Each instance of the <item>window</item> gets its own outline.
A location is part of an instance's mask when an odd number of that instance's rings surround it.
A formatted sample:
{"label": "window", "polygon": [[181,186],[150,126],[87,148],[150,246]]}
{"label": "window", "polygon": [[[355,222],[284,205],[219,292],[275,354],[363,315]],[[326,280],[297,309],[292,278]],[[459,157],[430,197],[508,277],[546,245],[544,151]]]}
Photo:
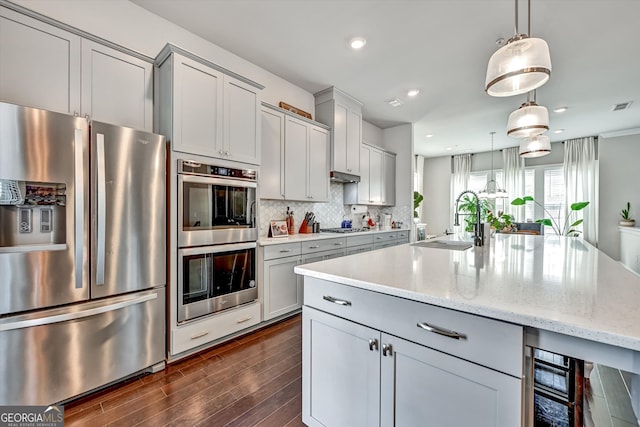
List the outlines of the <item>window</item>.
{"label": "window", "polygon": [[[565,191],[563,165],[547,165],[543,166],[525,168],[525,195],[531,196],[544,207],[544,209],[534,203],[530,202],[525,205],[525,219],[518,218],[519,221],[526,221],[547,218],[551,215],[553,221],[557,221],[561,230],[564,225],[564,209]],[[550,227],[546,227],[545,232],[554,233]],[[548,215],[544,210],[545,208],[549,213]]]}

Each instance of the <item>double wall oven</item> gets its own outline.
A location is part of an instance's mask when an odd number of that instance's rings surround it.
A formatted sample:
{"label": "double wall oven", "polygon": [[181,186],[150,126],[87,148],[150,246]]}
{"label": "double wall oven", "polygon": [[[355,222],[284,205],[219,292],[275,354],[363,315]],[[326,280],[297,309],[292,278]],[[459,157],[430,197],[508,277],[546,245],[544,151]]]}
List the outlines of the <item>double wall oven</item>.
{"label": "double wall oven", "polygon": [[256,281],[256,243],[257,239],[256,206],[257,175],[256,170],[224,167],[179,159],[178,167],[178,323],[183,323],[196,318],[256,300],[258,296]]}

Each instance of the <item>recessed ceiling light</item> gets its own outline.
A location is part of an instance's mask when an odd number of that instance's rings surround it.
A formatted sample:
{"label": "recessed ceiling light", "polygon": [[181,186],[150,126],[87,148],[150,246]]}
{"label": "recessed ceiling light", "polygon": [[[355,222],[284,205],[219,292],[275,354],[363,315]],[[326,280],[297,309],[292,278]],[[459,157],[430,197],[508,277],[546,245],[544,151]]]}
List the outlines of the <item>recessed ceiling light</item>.
{"label": "recessed ceiling light", "polygon": [[454,148],[452,147],[447,147],[446,150],[448,151],[450,151]]}
{"label": "recessed ceiling light", "polygon": [[417,89],[412,89],[407,92],[407,95],[410,97],[414,97],[418,95],[420,91]]}
{"label": "recessed ceiling light", "polygon": [[388,100],[387,103],[389,103],[391,106],[396,107],[400,106],[403,103],[397,98],[393,98],[395,99]]}
{"label": "recessed ceiling light", "polygon": [[429,133],[431,134],[426,134],[425,137],[427,138],[431,138],[435,135],[433,134]]}
{"label": "recessed ceiling light", "polygon": [[351,48],[356,50],[360,49],[365,46],[366,42],[367,41],[363,38],[357,37],[359,38],[353,38],[350,42],[350,44]]}
{"label": "recessed ceiling light", "polygon": [[553,133],[558,134],[563,133],[564,131],[564,129],[556,129],[558,130],[554,130]]}
{"label": "recessed ceiling light", "polygon": [[557,113],[561,113],[567,111],[568,109],[568,107],[562,106],[564,107],[560,107],[553,109],[553,112]]}

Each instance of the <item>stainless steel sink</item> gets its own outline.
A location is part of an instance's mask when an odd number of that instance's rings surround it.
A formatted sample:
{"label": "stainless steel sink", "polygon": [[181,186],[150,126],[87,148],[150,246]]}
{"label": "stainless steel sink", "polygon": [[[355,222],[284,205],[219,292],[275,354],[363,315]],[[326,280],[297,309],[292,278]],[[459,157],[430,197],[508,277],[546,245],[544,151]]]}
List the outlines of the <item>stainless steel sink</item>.
{"label": "stainless steel sink", "polygon": [[417,246],[431,248],[436,248],[462,251],[471,248],[474,244],[470,242],[460,241],[438,240],[433,240],[431,241],[422,241],[414,243],[413,246]]}

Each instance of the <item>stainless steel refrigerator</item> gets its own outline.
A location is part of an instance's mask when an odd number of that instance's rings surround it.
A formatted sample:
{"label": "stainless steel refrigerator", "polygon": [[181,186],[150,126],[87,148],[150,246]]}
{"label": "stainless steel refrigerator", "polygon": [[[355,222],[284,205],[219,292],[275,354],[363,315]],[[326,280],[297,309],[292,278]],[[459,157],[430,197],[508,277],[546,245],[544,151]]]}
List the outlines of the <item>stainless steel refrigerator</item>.
{"label": "stainless steel refrigerator", "polygon": [[83,118],[0,102],[0,405],[58,403],[153,366],[162,366],[165,358],[166,212],[166,150],[163,136],[97,122],[89,123]]}

